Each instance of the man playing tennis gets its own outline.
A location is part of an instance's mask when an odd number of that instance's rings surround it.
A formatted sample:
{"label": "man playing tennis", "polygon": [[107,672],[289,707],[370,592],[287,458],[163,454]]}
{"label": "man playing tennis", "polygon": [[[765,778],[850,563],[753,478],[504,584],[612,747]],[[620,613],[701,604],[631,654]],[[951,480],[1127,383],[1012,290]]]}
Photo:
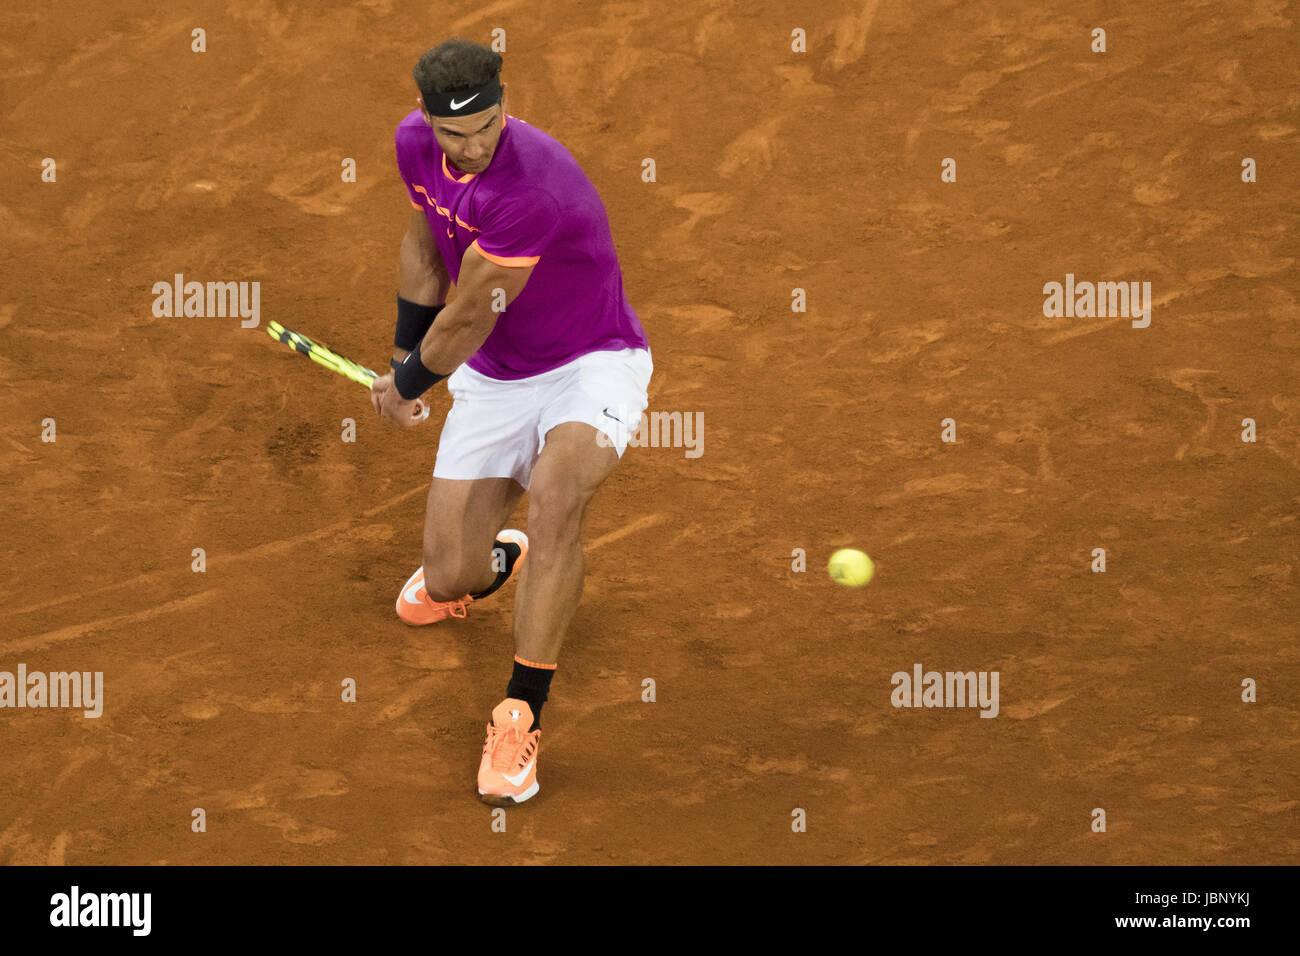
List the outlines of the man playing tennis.
{"label": "man playing tennis", "polygon": [[[480,798],[493,805],[514,805],[536,795],[540,718],[563,640],[582,595],[582,521],[595,492],[617,463],[644,408],[653,365],[646,336],[626,297],[606,211],[593,185],[558,141],[505,112],[500,55],[478,44],[452,38],[424,54],[413,71],[421,104],[396,129],[397,161],[415,210],[401,246],[393,372],[374,380],[371,398],[378,414],[406,427],[420,422],[414,401],[444,377],[453,400],[440,437],[426,511],[422,563],[398,596],[397,612],[406,623],[420,625],[467,615],[469,604],[494,594],[527,559],[515,597],[515,658],[505,697],[493,710],[476,782]],[[526,489],[529,494],[528,536],[502,526]]]}

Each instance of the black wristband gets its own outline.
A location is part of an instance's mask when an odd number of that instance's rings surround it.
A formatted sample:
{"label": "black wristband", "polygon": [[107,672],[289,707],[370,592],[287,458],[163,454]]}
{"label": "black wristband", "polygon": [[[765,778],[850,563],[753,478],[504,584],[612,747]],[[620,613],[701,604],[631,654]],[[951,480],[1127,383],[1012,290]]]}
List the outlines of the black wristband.
{"label": "black wristband", "polygon": [[435,384],[448,376],[430,371],[424,366],[417,346],[394,371],[394,384],[400,396],[407,401],[416,399]]}
{"label": "black wristband", "polygon": [[431,306],[417,304],[404,299],[400,295],[396,298],[398,315],[394,341],[394,347],[409,351],[416,349],[419,343],[433,323],[437,315],[444,307],[443,305]]}

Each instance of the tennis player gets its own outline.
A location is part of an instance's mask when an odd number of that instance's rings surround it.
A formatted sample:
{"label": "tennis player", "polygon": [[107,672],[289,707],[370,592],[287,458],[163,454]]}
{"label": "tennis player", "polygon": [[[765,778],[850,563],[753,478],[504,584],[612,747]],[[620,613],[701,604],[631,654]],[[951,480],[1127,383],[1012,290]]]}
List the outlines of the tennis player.
{"label": "tennis player", "polygon": [[[617,464],[645,407],[653,365],[646,335],[627,298],[606,212],[597,192],[570,153],[554,138],[506,112],[501,56],[484,46],[454,38],[424,53],[413,71],[421,105],[397,126],[397,162],[414,210],[401,245],[393,371],[373,382],[372,401],[378,414],[405,427],[419,423],[414,401],[443,379],[453,400],[440,436],[424,525],[423,562],[398,596],[397,613],[412,625],[466,617],[469,605],[495,593],[528,559],[515,596],[513,672],[504,699],[493,709],[476,781],[480,799],[497,806],[521,803],[536,795],[541,716],[567,629],[581,599],[583,573],[582,522],[596,491]],[[529,494],[527,533],[501,528],[526,490]]]}

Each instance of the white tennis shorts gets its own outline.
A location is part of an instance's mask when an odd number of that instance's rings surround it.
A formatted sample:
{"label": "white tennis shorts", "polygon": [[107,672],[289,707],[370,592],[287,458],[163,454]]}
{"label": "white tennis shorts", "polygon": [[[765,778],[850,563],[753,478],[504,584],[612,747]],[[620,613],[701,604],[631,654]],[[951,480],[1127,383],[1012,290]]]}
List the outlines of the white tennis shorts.
{"label": "white tennis shorts", "polygon": [[594,351],[539,375],[516,380],[502,380],[488,377],[463,364],[445,381],[453,400],[440,436],[433,477],[464,480],[489,477],[512,477],[527,490],[533,468],[553,427],[566,422],[583,422],[601,431],[621,459],[629,439],[648,404],[647,388],[654,368],[650,351],[632,348],[615,351]]}

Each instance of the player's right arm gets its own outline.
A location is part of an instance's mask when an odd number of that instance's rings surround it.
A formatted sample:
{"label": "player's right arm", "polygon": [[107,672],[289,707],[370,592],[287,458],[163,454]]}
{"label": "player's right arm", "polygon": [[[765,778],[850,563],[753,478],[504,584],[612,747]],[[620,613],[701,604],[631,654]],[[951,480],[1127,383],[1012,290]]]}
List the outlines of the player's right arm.
{"label": "player's right arm", "polygon": [[[427,216],[422,210],[411,208],[408,229],[401,242],[399,257],[398,296],[407,301],[426,306],[444,305],[451,284],[450,276],[436,244]],[[406,349],[394,346],[393,357],[399,362],[409,353]]]}

